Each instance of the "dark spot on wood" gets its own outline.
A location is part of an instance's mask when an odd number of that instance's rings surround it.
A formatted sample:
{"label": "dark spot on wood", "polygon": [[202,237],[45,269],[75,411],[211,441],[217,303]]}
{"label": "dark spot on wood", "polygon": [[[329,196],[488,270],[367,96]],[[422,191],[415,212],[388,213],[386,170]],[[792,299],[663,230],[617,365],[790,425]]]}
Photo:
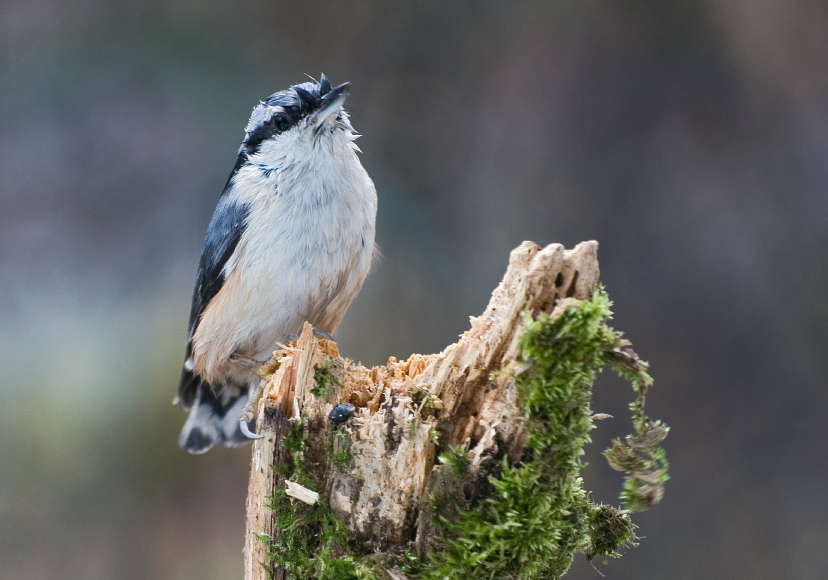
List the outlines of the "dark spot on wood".
{"label": "dark spot on wood", "polygon": [[392,389],[389,394],[390,396],[386,403],[382,407],[386,415],[387,426],[385,442],[386,452],[390,454],[395,452],[398,448],[401,442],[402,436],[402,430],[394,419],[393,412],[394,407],[398,404],[397,392]]}
{"label": "dark spot on wood", "polygon": [[566,297],[572,297],[575,295],[577,282],[580,273],[576,270],[573,275],[572,279],[566,291]]}

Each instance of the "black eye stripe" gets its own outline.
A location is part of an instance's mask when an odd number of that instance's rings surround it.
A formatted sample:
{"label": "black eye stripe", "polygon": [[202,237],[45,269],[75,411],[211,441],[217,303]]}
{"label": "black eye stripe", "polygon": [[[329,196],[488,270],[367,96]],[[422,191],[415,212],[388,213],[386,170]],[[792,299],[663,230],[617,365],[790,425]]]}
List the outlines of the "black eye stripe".
{"label": "black eye stripe", "polygon": [[292,111],[291,108],[286,108],[284,112],[276,112],[269,120],[258,127],[249,135],[245,143],[245,148],[248,154],[255,154],[258,150],[263,142],[274,136],[289,130],[300,118],[299,111]]}
{"label": "black eye stripe", "polygon": [[245,143],[245,148],[248,154],[253,154],[257,152],[262,142],[268,139],[278,132],[274,131],[272,126],[268,123],[259,127],[249,135]]}

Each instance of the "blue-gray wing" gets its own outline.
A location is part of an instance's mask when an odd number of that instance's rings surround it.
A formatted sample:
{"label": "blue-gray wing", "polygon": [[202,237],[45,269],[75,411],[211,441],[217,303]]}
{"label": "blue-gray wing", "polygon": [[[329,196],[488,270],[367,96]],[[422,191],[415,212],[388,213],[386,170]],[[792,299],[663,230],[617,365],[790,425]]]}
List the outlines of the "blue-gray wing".
{"label": "blue-gray wing", "polygon": [[178,401],[184,409],[189,409],[195,400],[197,388],[201,382],[200,378],[193,374],[190,359],[192,352],[191,340],[198,326],[202,313],[224,284],[225,279],[223,270],[227,262],[233,254],[244,232],[249,209],[247,205],[239,201],[232,191],[232,175],[220,199],[209,226],[199,264],[189,323],[185,363],[178,391]]}

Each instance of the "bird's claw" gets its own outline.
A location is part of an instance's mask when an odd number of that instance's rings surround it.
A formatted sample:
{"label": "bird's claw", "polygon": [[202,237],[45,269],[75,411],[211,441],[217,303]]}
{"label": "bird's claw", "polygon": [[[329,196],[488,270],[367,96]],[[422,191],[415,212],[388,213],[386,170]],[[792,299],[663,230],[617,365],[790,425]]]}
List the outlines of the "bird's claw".
{"label": "bird's claw", "polygon": [[254,422],[255,416],[254,409],[258,407],[258,404],[263,395],[265,381],[260,381],[259,385],[249,397],[247,402],[241,412],[239,418],[239,426],[242,434],[249,439],[254,440],[265,438],[264,436],[251,431],[248,422]]}
{"label": "bird's claw", "polygon": [[[335,342],[335,340],[329,332],[325,330],[320,328],[312,327],[313,334],[319,337]],[[300,335],[295,333],[290,335],[286,338],[288,342],[294,341],[299,339]]]}
{"label": "bird's claw", "polygon": [[241,416],[239,422],[239,426],[241,431],[243,435],[249,439],[254,440],[263,439],[264,436],[251,431],[246,420],[244,416]]}

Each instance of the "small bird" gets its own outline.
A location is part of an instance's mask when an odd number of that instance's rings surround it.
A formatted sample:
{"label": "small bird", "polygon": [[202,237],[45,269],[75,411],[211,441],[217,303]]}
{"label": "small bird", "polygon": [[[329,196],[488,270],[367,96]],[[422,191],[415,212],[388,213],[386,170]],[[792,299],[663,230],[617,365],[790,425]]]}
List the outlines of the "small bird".
{"label": "small bird", "polygon": [[241,412],[260,380],[255,372],[289,336],[299,332],[305,320],[324,333],[334,334],[369,272],[373,256],[377,202],[375,186],[357,157],[356,134],[342,106],[349,92],[349,82],[334,88],[323,74],[318,82],[305,82],[274,94],[254,108],[234,166],[208,228],[199,265],[191,312],[183,373],[175,400],[189,415],[179,438],[179,446],[192,453],[201,453],[218,443],[236,447],[251,439],[242,430]]}

